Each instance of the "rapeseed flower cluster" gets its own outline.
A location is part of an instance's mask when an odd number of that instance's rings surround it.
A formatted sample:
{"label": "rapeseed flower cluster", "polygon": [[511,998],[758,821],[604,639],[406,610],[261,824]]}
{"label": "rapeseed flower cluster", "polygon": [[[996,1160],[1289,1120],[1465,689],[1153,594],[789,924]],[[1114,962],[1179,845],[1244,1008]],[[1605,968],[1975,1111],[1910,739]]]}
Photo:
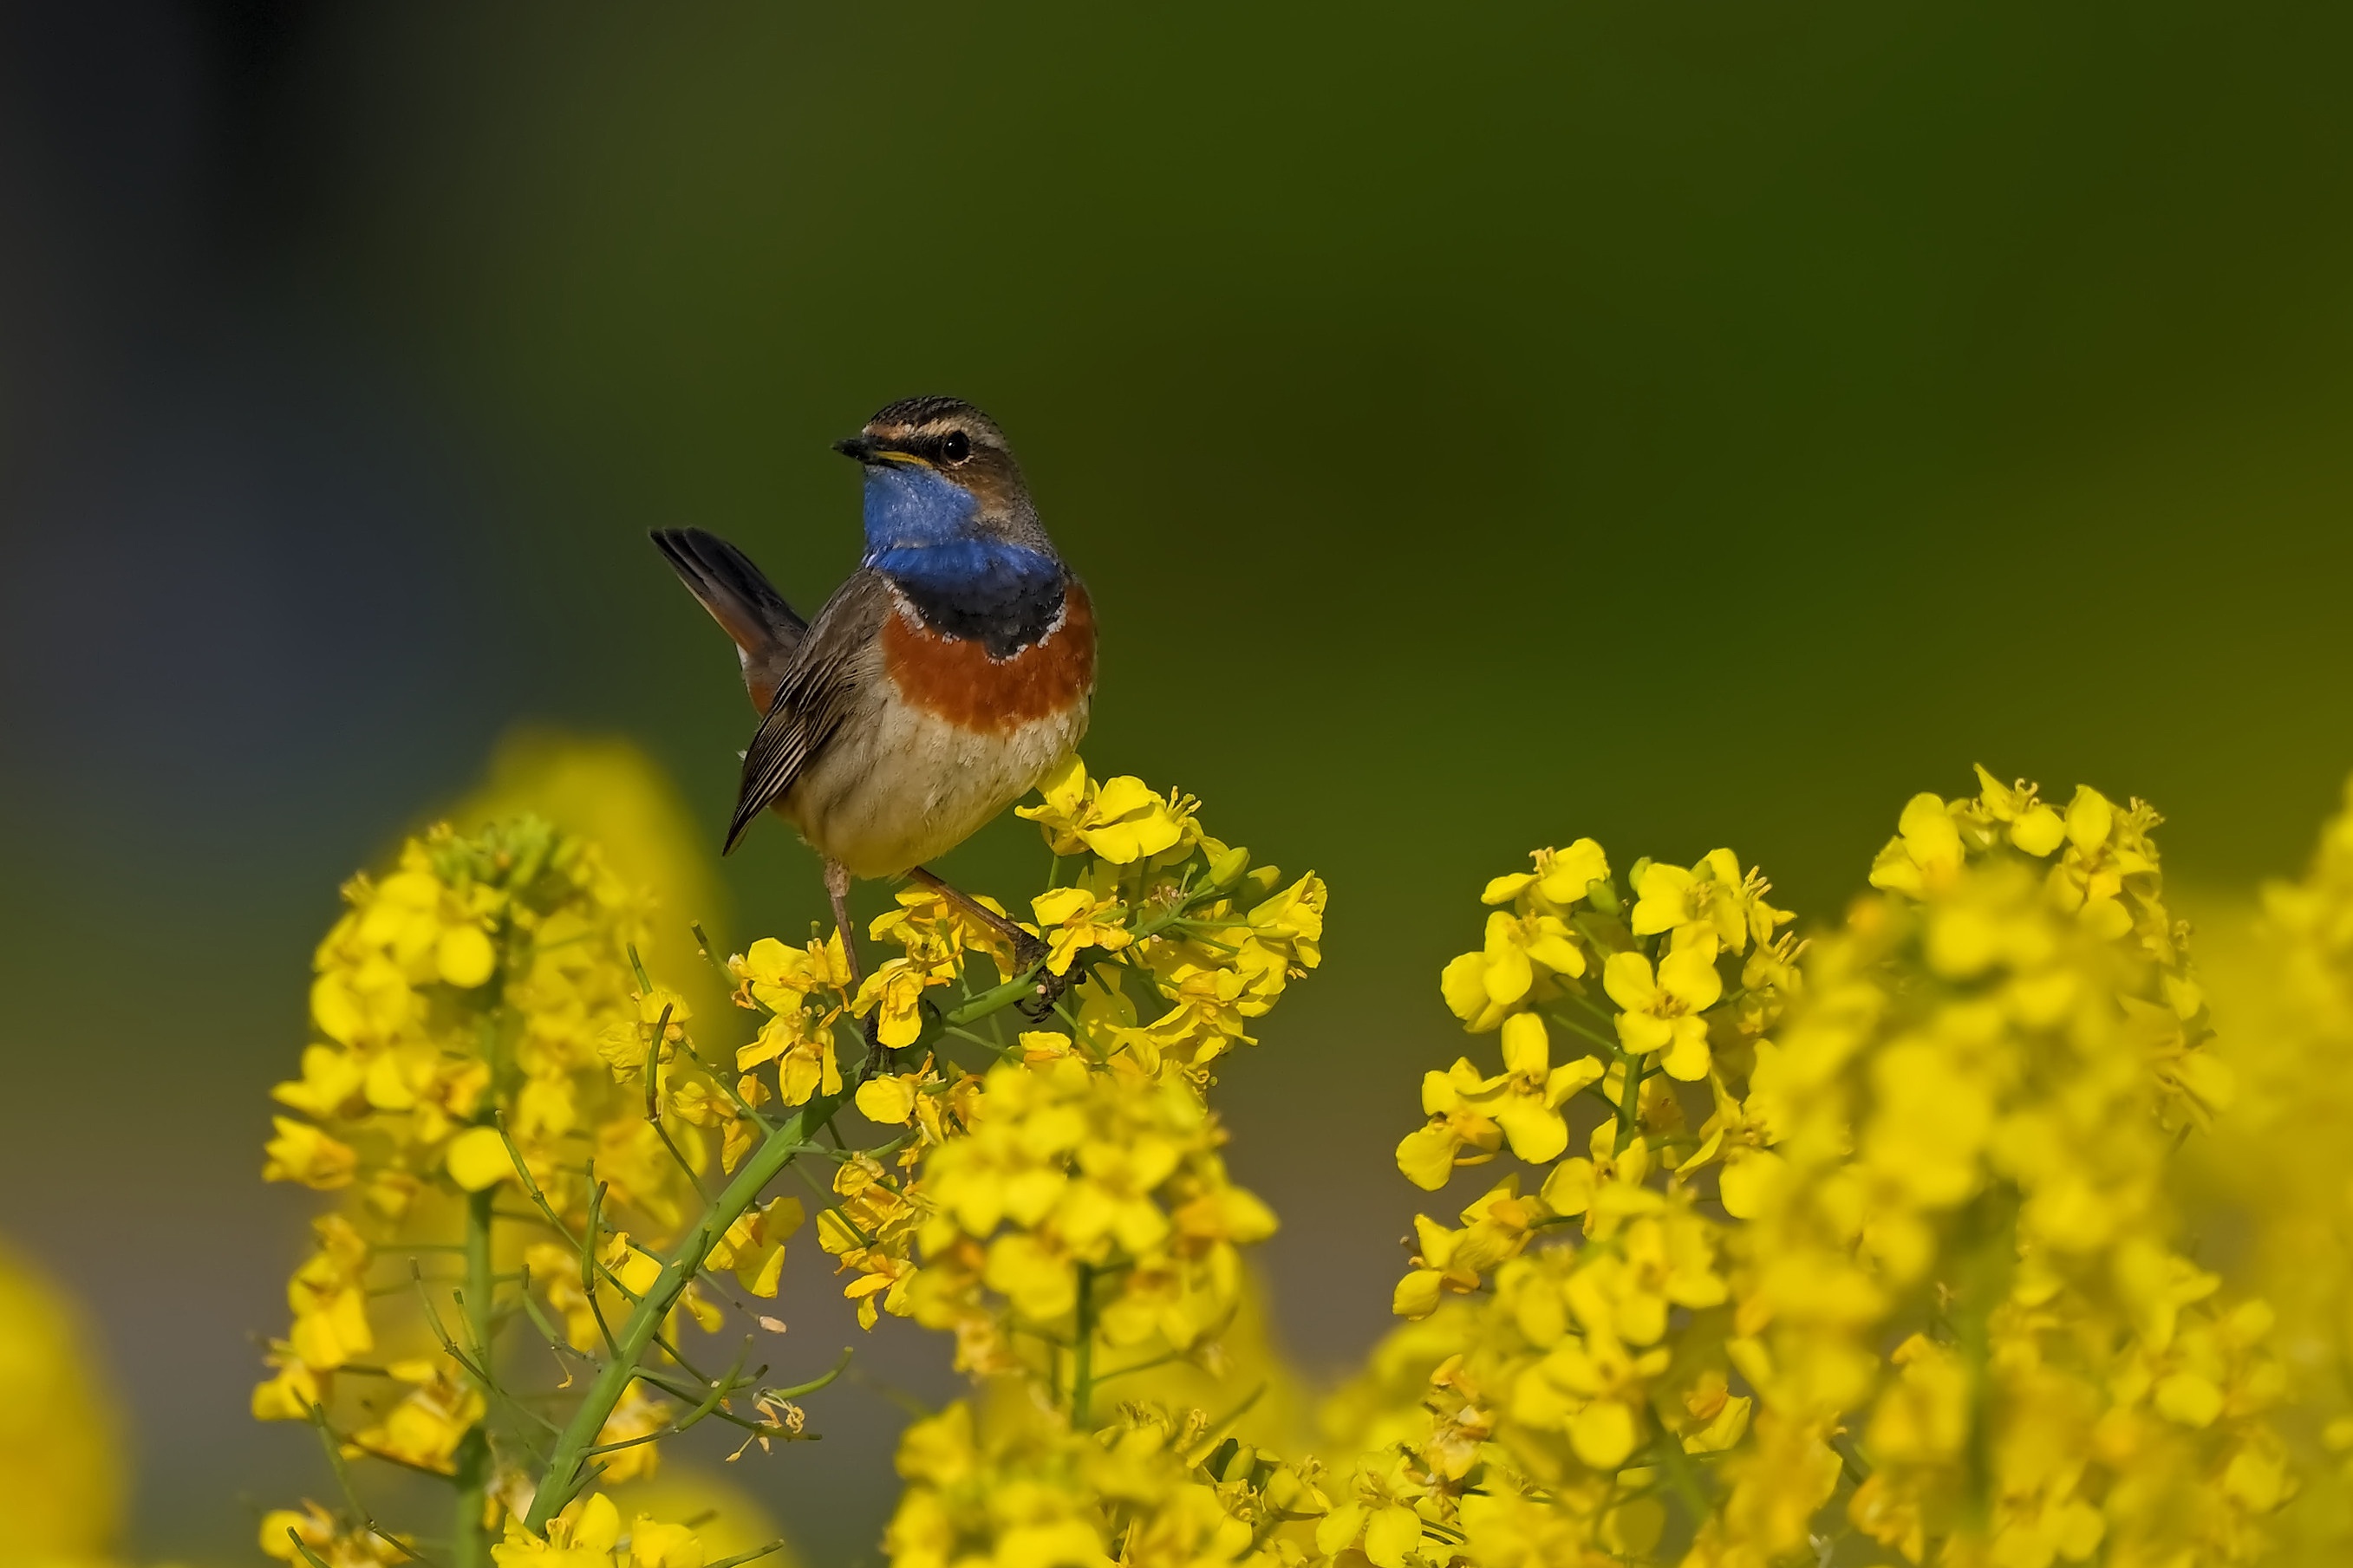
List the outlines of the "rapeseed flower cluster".
{"label": "rapeseed flower cluster", "polygon": [[2353,1122],[2353,784],[2344,807],[2325,824],[2306,876],[2265,885],[2253,905],[2200,909],[2200,972],[2211,994],[2219,1033],[2211,1048],[2236,1077],[2237,1098],[2211,1131],[2184,1147],[2194,1167],[2188,1198],[2200,1228],[2242,1238],[2242,1271],[2278,1314],[2271,1341],[2298,1400],[2282,1422],[2295,1469],[2311,1479],[2282,1515],[2283,1562],[2331,1564],[2353,1558],[2353,1143],[2345,1134]]}
{"label": "rapeseed flower cluster", "polygon": [[[803,1436],[797,1390],[765,1387],[750,1342],[727,1373],[704,1372],[683,1331],[717,1331],[732,1306],[761,1322],[744,1298],[774,1297],[798,1205],[729,1178],[765,1158],[772,1177],[804,1139],[762,1114],[763,1085],[706,1063],[687,1030],[697,1011],[682,989],[653,984],[641,960],[654,932],[652,885],[692,889],[704,879],[675,861],[676,833],[657,779],[625,748],[538,740],[509,752],[489,793],[503,806],[540,795],[616,831],[646,886],[624,879],[596,845],[526,814],[467,835],[438,826],[405,843],[389,871],[347,884],[344,912],[318,948],[301,1076],[280,1084],[263,1174],[335,1195],[288,1289],[290,1320],[251,1403],[258,1418],[309,1424],[323,1444],[337,1495],[264,1517],[260,1548],[285,1562],[352,1565],[442,1558],[469,1567],[549,1552],[551,1563],[630,1562],[647,1568],[702,1568],[691,1534],[654,1519],[607,1530],[611,1503],[586,1490],[654,1474],[663,1440],[706,1418],[732,1422],[762,1445]],[[455,1492],[449,1523],[423,1532],[382,1524],[372,1510],[369,1465],[442,1478]]]}
{"label": "rapeseed flower cluster", "polygon": [[[336,1464],[368,1456],[457,1483],[458,1527],[434,1540],[379,1527],[360,1489],[269,1518],[264,1547],[283,1559],[367,1568],[450,1541],[454,1561],[511,1568],[717,1568],[693,1532],[600,1491],[651,1469],[667,1437],[710,1418],[764,1449],[807,1434],[803,1385],[767,1386],[758,1332],[807,1227],[869,1330],[893,1317],[949,1336],[973,1392],[907,1429],[885,1550],[895,1567],[1516,1568],[1646,1563],[1729,1568],[1899,1561],[1965,1568],[2334,1562],[2353,1536],[2353,1158],[2339,1133],[2353,1050],[2353,800],[2304,883],[2274,889],[2237,965],[2250,1033],[2222,1037],[2164,890],[2152,809],[2079,788],[2063,805],[1981,772],[1975,794],[1911,800],[1844,921],[1800,939],[1761,874],[1729,850],[1625,866],[1583,838],[1487,883],[1477,946],[1444,966],[1438,993],[1472,1045],[1424,1079],[1395,1164],[1428,1203],[1390,1300],[1400,1324],[1304,1428],[1294,1382],[1265,1348],[1247,1253],[1278,1228],[1267,1204],[1231,1179],[1212,1095],[1229,1058],[1320,957],[1326,890],[1206,834],[1196,800],[1071,761],[1026,807],[1054,858],[1047,887],[1022,907],[910,886],[870,926],[711,957],[746,1026],[722,1050],[696,1043],[718,1014],[640,965],[650,906],[582,842],[533,823],[418,838],[381,882],[362,879],[321,953],[313,1043],[269,1152],[270,1174],[340,1195],[289,1289],[293,1315],[256,1413],[314,1423]],[[2189,1241],[2189,1221],[2236,1207],[2250,1235],[2247,1266],[2221,1269]],[[497,1342],[528,1326],[575,1386],[522,1389]],[[759,1326],[724,1373],[689,1335],[723,1328],[733,1310]],[[815,1206],[768,1188],[804,1160],[823,1196]]]}
{"label": "rapeseed flower cluster", "polygon": [[[344,913],[318,949],[301,1075],[272,1090],[284,1108],[265,1152],[265,1177],[344,1194],[344,1204],[314,1222],[315,1247],[289,1281],[290,1327],[270,1348],[272,1375],[253,1393],[257,1417],[314,1424],[342,1468],[363,1458],[448,1479],[456,1488],[461,1559],[530,1496],[533,1443],[521,1423],[547,1420],[501,1379],[497,1330],[512,1316],[540,1324],[554,1348],[586,1363],[649,1286],[649,1248],[668,1245],[691,1212],[711,1153],[689,1113],[714,1095],[709,1074],[691,1062],[683,999],[647,984],[636,963],[650,903],[610,871],[597,848],[527,816],[464,837],[442,826],[406,843],[389,874],[347,884]],[[415,1543],[377,1526],[354,1491],[341,1512],[315,1504],[265,1519],[261,1547],[284,1561],[403,1562]],[[641,1382],[599,1430],[620,1440],[670,1425]],[[657,1449],[648,1441],[616,1449],[604,1473],[616,1481],[652,1470]],[[712,1321],[717,1310],[697,1294],[681,1304]]]}
{"label": "rapeseed flower cluster", "polygon": [[1499,1036],[1501,1072],[1464,1060],[1424,1079],[1425,1123],[1398,1146],[1399,1169],[1425,1189],[1509,1152],[1520,1164],[1447,1223],[1422,1216],[1395,1310],[1420,1321],[1391,1352],[1423,1376],[1419,1389],[1349,1395],[1355,1433],[1383,1444],[1349,1483],[1368,1511],[1358,1548],[1381,1567],[1667,1557],[1698,1568],[1831,1559],[1847,1540],[1913,1562],[2039,1568],[2052,1563],[2174,1563],[2256,1561],[2295,1481],[2271,1415],[2284,1393],[2268,1304],[2235,1295],[2185,1251],[2168,1182],[2173,1151],[2232,1102],[2232,1075],[2211,1050],[2204,997],[2162,897],[2152,810],[2080,789],[2063,809],[1982,773],[1977,795],[1912,800],[1844,926],[1807,946],[1791,942],[1759,876],[1720,849],[1691,868],[1637,861],[1621,889],[1592,841],[1536,854],[1532,870],[1491,882],[1484,943],[1447,967],[1443,995],[1468,1029]]}
{"label": "rapeseed flower cluster", "polygon": [[1272,1213],[1229,1180],[1218,1152],[1225,1136],[1202,1099],[1215,1063],[1319,956],[1324,889],[1313,875],[1290,881],[1200,830],[1190,797],[1156,795],[1132,777],[1094,782],[1074,758],[1021,814],[1038,820],[1057,858],[1055,885],[1031,901],[1042,978],[1054,999],[1015,1030],[992,1008],[985,1033],[972,1026],[997,994],[976,990],[965,963],[977,952],[1002,975],[1016,966],[996,930],[927,889],[910,889],[871,929],[871,939],[900,947],[852,994],[838,942],[756,946],[741,963],[742,999],[769,1014],[739,1065],[778,1061],[787,1104],[839,1078],[827,1022],[843,1014],[871,1018],[880,1044],[913,1067],[868,1078],[855,1101],[871,1121],[905,1130],[887,1154],[842,1160],[832,1185],[840,1202],[819,1215],[818,1241],[853,1277],[846,1289],[870,1328],[884,1311],[955,1333],[962,1367],[994,1373],[1041,1361],[1040,1344],[1067,1343],[1081,1388],[1095,1345],[1187,1351],[1233,1310],[1240,1279],[1237,1250],[1273,1233]]}
{"label": "rapeseed flower cluster", "polygon": [[[392,871],[349,885],[346,911],[320,948],[302,1076],[283,1085],[265,1174],[339,1196],[289,1286],[292,1320],[253,1399],[256,1415],[316,1426],[343,1496],[267,1516],[262,1548],[287,1562],[395,1563],[444,1542],[457,1563],[703,1568],[693,1535],[655,1518],[623,1528],[619,1505],[595,1489],[653,1473],[664,1440],[707,1418],[733,1423],[761,1448],[810,1435],[798,1400],[841,1369],[784,1390],[764,1384],[756,1331],[725,1373],[708,1370],[688,1334],[721,1330],[734,1307],[763,1333],[784,1326],[751,1302],[776,1297],[804,1205],[766,1188],[794,1161],[826,1160],[834,1197],[816,1226],[870,1328],[884,1311],[955,1332],[966,1366],[1048,1388],[1064,1432],[1090,1443],[1094,1384],[1189,1359],[1208,1364],[1244,1300],[1240,1250],[1273,1232],[1273,1215],[1226,1175],[1222,1130],[1202,1099],[1219,1060],[1319,958],[1324,892],[1201,833],[1196,802],[1122,778],[1095,782],[1074,759],[1030,809],[1056,850],[1056,874],[1017,929],[926,888],[908,888],[863,936],[887,955],[862,965],[839,930],[797,946],[766,938],[717,964],[754,1026],[727,1060],[700,1048],[688,990],[649,977],[653,899],[613,872],[595,846],[527,816],[467,837],[439,826],[405,845]],[[452,1528],[431,1537],[380,1525],[351,1467],[364,1459],[445,1478],[457,1490]],[[1124,1521],[1156,1542],[1224,1541],[1232,1531],[1189,1481]],[[1202,1418],[1138,1406],[1118,1463],[1137,1476],[1166,1470]],[[559,1387],[527,1387],[512,1349],[537,1338],[563,1374]],[[836,1121],[852,1103],[877,1136],[862,1148]]]}
{"label": "rapeseed flower cluster", "polygon": [[885,1546],[894,1568],[969,1568],[973,1565],[1133,1564],[1139,1568],[1187,1568],[1214,1563],[1281,1568],[1307,1560],[1298,1535],[1326,1510],[1313,1464],[1300,1466],[1234,1438],[1224,1423],[1191,1410],[1179,1416],[1156,1405],[1128,1403],[1100,1430],[1082,1430],[1022,1390],[999,1384],[976,1402],[960,1401],[910,1428],[901,1443],[897,1468],[908,1484],[886,1532]]}

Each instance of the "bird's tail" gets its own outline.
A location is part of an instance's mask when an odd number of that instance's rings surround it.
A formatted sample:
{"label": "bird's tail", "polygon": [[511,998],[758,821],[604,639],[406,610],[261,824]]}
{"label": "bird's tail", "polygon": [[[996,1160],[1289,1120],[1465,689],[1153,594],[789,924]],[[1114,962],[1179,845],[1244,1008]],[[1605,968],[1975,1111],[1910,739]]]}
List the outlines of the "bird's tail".
{"label": "bird's tail", "polygon": [[740,648],[747,681],[758,700],[763,684],[773,691],[774,679],[801,641],[807,626],[743,551],[715,535],[697,528],[652,530],[650,537],[697,599]]}

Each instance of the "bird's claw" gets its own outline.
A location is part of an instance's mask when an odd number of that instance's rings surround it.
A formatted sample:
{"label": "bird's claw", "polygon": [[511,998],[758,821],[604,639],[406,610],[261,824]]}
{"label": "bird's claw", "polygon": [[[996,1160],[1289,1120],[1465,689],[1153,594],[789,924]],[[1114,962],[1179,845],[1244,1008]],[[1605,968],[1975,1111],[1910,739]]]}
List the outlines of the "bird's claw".
{"label": "bird's claw", "polygon": [[859,1075],[860,1087],[879,1074],[895,1068],[895,1052],[881,1044],[880,1037],[881,1015],[878,1009],[866,1016],[862,1022],[862,1034],[866,1047],[866,1056]]}
{"label": "bird's claw", "polygon": [[1057,1003],[1071,983],[1069,976],[1056,974],[1045,964],[1050,951],[1046,942],[1022,931],[1014,946],[1016,970],[1034,976],[1035,993],[1014,1003],[1015,1009],[1030,1022],[1042,1022],[1052,1016]]}

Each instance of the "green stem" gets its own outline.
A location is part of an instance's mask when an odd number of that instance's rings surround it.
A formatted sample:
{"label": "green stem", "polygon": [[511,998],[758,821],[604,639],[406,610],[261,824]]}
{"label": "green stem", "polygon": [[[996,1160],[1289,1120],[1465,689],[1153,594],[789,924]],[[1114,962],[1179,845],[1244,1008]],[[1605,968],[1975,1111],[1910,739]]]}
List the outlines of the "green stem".
{"label": "green stem", "polygon": [[1991,1316],[2009,1295],[2017,1256],[2015,1197],[2004,1190],[1982,1194],[1963,1211],[1957,1227],[1959,1255],[1949,1317],[1958,1355],[1967,1370],[1970,1393],[1970,1426],[1965,1451],[1966,1469],[1958,1533],[1983,1539],[1991,1536],[1997,1489],[1992,1439],[1999,1399],[1991,1361]]}
{"label": "green stem", "polygon": [[1616,1150],[1620,1152],[1627,1149],[1639,1124],[1640,1089],[1643,1076],[1642,1058],[1620,1048],[1618,1058],[1622,1069],[1621,1089],[1616,1110]]}
{"label": "green stem", "polygon": [[1694,1529],[1704,1523],[1712,1513],[1712,1505],[1708,1494],[1681,1439],[1676,1434],[1662,1429],[1655,1445],[1655,1451],[1672,1488],[1691,1511]]}
{"label": "green stem", "polygon": [[[544,1535],[546,1524],[594,1477],[589,1453],[687,1285],[702,1268],[712,1247],[757,1199],[769,1182],[794,1162],[849,1097],[846,1094],[815,1098],[775,1128],[683,1238],[654,1285],[636,1302],[630,1316],[612,1340],[608,1355],[552,1452],[525,1522],[533,1532]],[[944,1023],[962,1026],[987,1018],[1034,993],[1035,976],[1025,975],[997,986],[945,1014]],[[584,1240],[592,1260],[596,1230],[592,1205],[592,1223]],[[584,1283],[595,1301],[595,1271],[584,1269]],[[526,1170],[522,1176],[528,1189],[533,1186]]]}
{"label": "green stem", "polygon": [[483,1517],[492,1465],[487,1429],[487,1407],[494,1391],[490,1383],[494,1284],[491,1243],[493,1187],[468,1195],[464,1244],[466,1269],[464,1311],[470,1350],[479,1363],[467,1373],[483,1399],[486,1416],[467,1434],[456,1457],[456,1494],[451,1558],[458,1568],[488,1568],[490,1539]]}
{"label": "green stem", "polygon": [[1094,1269],[1083,1261],[1076,1266],[1077,1299],[1071,1392],[1072,1428],[1083,1432],[1088,1427],[1088,1411],[1093,1388],[1092,1356],[1095,1315],[1092,1298]]}
{"label": "green stem", "polygon": [[769,1182],[794,1160],[815,1130],[833,1116],[847,1096],[814,1098],[767,1137],[682,1239],[654,1285],[645,1292],[615,1336],[614,1348],[556,1443],[525,1521],[532,1531],[543,1535],[548,1520],[570,1501],[588,1479],[589,1452],[684,1289],[704,1265],[711,1248],[757,1199]]}

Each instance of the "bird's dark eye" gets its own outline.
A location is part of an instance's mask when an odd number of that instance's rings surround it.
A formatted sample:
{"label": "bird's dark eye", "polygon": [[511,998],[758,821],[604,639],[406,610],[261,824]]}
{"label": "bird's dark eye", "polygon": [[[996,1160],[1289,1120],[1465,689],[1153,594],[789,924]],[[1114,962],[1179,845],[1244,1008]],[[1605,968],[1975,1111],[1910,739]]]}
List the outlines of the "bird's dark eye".
{"label": "bird's dark eye", "polygon": [[960,464],[967,460],[971,454],[969,440],[965,433],[960,430],[952,430],[941,441],[941,450],[944,459],[950,464]]}

